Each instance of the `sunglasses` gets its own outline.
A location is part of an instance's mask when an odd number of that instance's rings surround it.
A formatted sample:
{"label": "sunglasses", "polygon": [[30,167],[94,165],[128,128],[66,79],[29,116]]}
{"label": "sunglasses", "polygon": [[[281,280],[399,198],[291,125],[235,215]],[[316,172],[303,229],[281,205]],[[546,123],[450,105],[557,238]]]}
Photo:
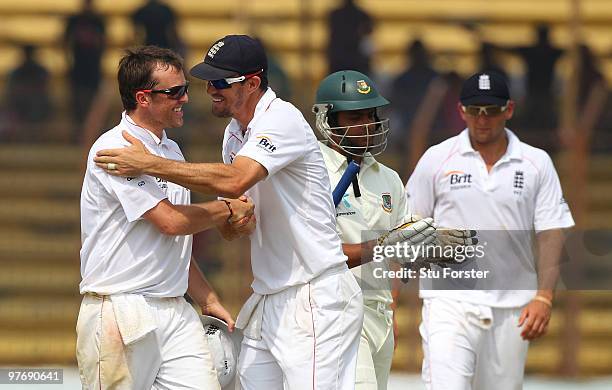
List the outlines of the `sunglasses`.
{"label": "sunglasses", "polygon": [[218,90],[231,88],[231,84],[238,83],[255,76],[263,73],[263,70],[258,71],[258,72],[250,74],[237,77],[220,79],[216,80],[209,80],[208,83]]}
{"label": "sunglasses", "polygon": [[172,87],[167,89],[153,90],[151,89],[141,90],[142,92],[155,93],[165,94],[171,99],[177,100],[181,99],[184,95],[188,93],[189,84],[188,81],[185,85],[181,85]]}
{"label": "sunglasses", "polygon": [[471,116],[477,116],[481,115],[488,116],[494,116],[498,115],[502,113],[507,109],[508,105],[507,104],[503,106],[494,105],[480,106],[471,105],[467,106],[461,106],[463,112]]}

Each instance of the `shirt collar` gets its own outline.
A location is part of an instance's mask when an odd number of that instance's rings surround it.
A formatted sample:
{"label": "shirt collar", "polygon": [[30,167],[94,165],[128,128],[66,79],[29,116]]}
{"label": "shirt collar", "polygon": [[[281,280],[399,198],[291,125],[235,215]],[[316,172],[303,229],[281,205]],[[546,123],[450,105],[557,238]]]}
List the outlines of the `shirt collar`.
{"label": "shirt collar", "polygon": [[510,130],[506,128],[505,130],[508,138],[508,145],[506,153],[503,158],[522,160],[523,156],[520,139]]}
{"label": "shirt collar", "polygon": [[[274,91],[269,87],[266,91],[262,96],[258,102],[255,108],[254,113],[252,120],[248,123],[247,128],[244,135],[248,133],[259,118],[262,114],[266,112],[272,103],[277,97]],[[242,133],[239,122],[233,118],[230,122],[228,126],[228,131],[234,134],[240,133],[242,139]]]}
{"label": "shirt collar", "polygon": [[[500,161],[503,161],[511,159],[516,159],[521,160],[523,156],[519,138],[509,129],[505,128],[505,130],[508,140],[508,144],[506,152],[500,159]],[[472,147],[470,140],[468,129],[464,129],[459,136],[459,153],[463,154],[474,153],[478,152]]]}
{"label": "shirt collar", "polygon": [[132,118],[128,115],[126,111],[123,111],[122,115],[121,126],[125,128],[131,134],[135,136],[144,143],[152,147],[156,146],[165,145],[167,146],[170,140],[167,138],[165,130],[163,130],[161,139],[149,130],[136,124]]}

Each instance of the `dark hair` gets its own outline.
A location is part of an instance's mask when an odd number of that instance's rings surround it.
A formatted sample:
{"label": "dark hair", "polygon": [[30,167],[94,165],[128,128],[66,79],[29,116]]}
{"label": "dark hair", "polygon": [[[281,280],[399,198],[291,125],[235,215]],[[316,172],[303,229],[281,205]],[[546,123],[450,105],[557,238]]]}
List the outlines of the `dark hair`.
{"label": "dark hair", "polygon": [[141,46],[134,48],[126,49],[125,54],[119,62],[118,77],[119,89],[123,106],[126,111],[130,111],[135,109],[137,105],[135,94],[138,90],[152,89],[158,84],[157,80],[152,79],[152,74],[157,67],[161,67],[165,69],[172,67],[179,71],[183,71],[183,59],[172,50],[155,46]]}

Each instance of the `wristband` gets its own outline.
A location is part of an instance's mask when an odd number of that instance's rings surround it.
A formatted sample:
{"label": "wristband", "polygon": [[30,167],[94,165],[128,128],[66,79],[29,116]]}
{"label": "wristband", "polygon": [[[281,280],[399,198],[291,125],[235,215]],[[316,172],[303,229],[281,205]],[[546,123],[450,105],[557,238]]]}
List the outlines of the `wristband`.
{"label": "wristband", "polygon": [[228,223],[233,215],[234,215],[232,207],[230,202],[224,199],[222,199],[223,203],[224,201],[226,205],[227,206],[230,213],[228,217],[227,218]]}
{"label": "wristband", "polygon": [[538,295],[536,295],[533,299],[533,300],[541,302],[552,308],[553,305],[551,300],[542,296]]}

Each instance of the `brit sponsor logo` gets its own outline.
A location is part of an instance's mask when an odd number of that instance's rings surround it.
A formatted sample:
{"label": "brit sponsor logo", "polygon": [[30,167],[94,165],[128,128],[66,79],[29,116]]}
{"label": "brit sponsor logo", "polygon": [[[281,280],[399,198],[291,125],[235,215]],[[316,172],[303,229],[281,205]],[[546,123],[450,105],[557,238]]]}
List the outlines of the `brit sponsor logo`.
{"label": "brit sponsor logo", "polygon": [[274,152],[277,149],[275,145],[272,143],[270,138],[266,136],[260,136],[256,138],[260,140],[259,141],[257,145],[258,147],[265,150],[270,153]]}
{"label": "brit sponsor logo", "polygon": [[445,177],[449,177],[450,188],[453,190],[463,188],[467,188],[471,187],[472,181],[472,175],[468,173],[462,171],[454,170],[455,171],[450,171],[445,174]]}

